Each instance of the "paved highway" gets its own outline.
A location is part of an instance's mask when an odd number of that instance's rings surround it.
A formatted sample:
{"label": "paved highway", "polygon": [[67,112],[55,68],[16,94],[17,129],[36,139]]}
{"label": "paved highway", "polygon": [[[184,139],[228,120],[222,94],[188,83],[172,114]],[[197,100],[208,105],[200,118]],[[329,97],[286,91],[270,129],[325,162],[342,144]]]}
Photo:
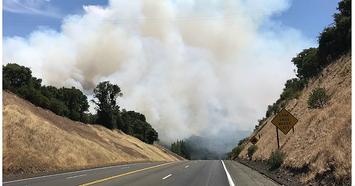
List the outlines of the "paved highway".
{"label": "paved highway", "polygon": [[166,163],[139,163],[106,167],[79,171],[56,174],[19,180],[7,181],[3,182],[3,185],[8,186],[28,185],[47,186],[79,185],[84,186],[94,185],[107,186],[158,186],[162,185],[175,186],[236,186],[256,186],[261,185],[270,186],[279,185],[257,172],[235,161],[207,160],[197,160],[195,161],[185,161]]}

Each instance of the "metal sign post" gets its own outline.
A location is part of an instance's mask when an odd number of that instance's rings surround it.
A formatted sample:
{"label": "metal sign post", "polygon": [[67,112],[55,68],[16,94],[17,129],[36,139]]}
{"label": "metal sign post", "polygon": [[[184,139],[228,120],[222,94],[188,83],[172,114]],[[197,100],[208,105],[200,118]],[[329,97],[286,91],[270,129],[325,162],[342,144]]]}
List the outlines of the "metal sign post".
{"label": "metal sign post", "polygon": [[277,142],[278,149],[280,149],[279,138],[278,129],[275,125],[276,130]]}

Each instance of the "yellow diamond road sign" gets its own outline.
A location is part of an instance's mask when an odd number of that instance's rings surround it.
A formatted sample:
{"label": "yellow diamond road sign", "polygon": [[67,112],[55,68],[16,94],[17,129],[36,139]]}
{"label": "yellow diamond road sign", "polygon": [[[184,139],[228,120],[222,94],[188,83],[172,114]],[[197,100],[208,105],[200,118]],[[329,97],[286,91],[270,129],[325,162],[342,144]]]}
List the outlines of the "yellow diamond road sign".
{"label": "yellow diamond road sign", "polygon": [[258,139],[254,136],[253,136],[250,141],[251,143],[255,145],[258,141]]}
{"label": "yellow diamond road sign", "polygon": [[273,119],[271,122],[286,135],[294,126],[298,121],[294,116],[285,109],[283,108]]}

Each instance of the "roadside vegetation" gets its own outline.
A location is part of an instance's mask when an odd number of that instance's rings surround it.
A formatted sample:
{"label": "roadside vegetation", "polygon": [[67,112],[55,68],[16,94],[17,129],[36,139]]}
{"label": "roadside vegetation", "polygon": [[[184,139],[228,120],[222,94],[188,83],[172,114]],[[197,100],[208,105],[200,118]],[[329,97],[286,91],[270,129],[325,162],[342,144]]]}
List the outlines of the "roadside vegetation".
{"label": "roadside vegetation", "polygon": [[[343,0],[338,3],[337,11],[334,15],[334,23],[323,30],[318,37],[318,47],[306,49],[300,52],[297,56],[292,59],[292,63],[296,66],[296,77],[286,81],[285,86],[277,101],[268,107],[264,118],[260,119],[255,127],[255,131],[263,124],[266,119],[280,111],[286,104],[290,100],[298,98],[301,92],[306,86],[310,79],[319,75],[322,70],[341,56],[350,52],[351,50],[351,0]],[[322,108],[329,98],[323,90],[316,90],[310,97],[310,108]]]}
{"label": "roadside vegetation", "polygon": [[252,158],[254,154],[257,150],[258,147],[257,146],[253,144],[254,145],[249,146],[247,150],[247,154],[249,158],[249,160],[252,160]]}
{"label": "roadside vegetation", "polygon": [[285,154],[281,151],[277,149],[276,151],[272,152],[267,162],[268,162],[269,166],[270,166],[270,170],[274,170],[280,167],[283,163],[285,158]]}
{"label": "roadside vegetation", "polygon": [[94,90],[94,99],[92,101],[96,106],[97,113],[93,114],[88,112],[89,105],[87,97],[82,91],[74,87],[69,88],[63,87],[59,88],[52,86],[48,86],[42,85],[42,80],[32,76],[32,72],[29,68],[12,63],[3,66],[3,89],[10,91],[34,104],[35,105],[50,110],[58,115],[63,116],[75,121],[79,121],[85,123],[93,123],[102,125],[110,129],[118,129],[143,141],[150,144],[158,140],[158,134],[146,120],[145,116],[143,114],[133,111],[120,110],[116,99],[122,95],[120,87],[107,81],[99,83]]}
{"label": "roadside vegetation", "polygon": [[309,96],[308,101],[308,107],[312,109],[322,108],[328,103],[329,99],[329,95],[327,95],[326,90],[323,88],[317,88],[313,90]]}
{"label": "roadside vegetation", "polygon": [[237,147],[233,148],[233,149],[228,156],[229,158],[227,159],[233,159],[239,156],[239,155],[242,151],[244,149],[244,145],[238,145]]}
{"label": "roadside vegetation", "polygon": [[245,146],[245,142],[246,142],[250,139],[247,137],[245,138],[244,138],[239,141],[237,146],[233,148],[231,152],[227,153],[227,159],[231,159],[232,160],[236,158],[238,158],[239,154],[241,153]]}

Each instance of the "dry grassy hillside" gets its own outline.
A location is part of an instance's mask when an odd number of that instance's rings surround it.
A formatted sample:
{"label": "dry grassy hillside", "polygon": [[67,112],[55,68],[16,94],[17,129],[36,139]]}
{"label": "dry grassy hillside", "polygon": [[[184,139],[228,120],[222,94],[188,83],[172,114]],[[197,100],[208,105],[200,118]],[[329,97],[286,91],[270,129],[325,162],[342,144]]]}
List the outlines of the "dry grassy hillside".
{"label": "dry grassy hillside", "polygon": [[11,93],[3,92],[3,170],[5,174],[32,173],[43,171],[53,171],[98,166],[121,163],[141,161],[175,161],[181,158],[159,146],[146,144],[138,139],[118,131],[112,131],[97,125],[89,125],[74,121],[58,116],[47,110],[35,106]]}
{"label": "dry grassy hillside", "polygon": [[[325,68],[320,76],[311,80],[307,86],[302,92],[300,97],[291,101],[286,105],[286,109],[299,119],[295,127],[295,132],[290,131],[286,136],[281,131],[279,132],[281,149],[286,155],[284,166],[306,170],[309,169],[302,177],[301,181],[306,182],[318,177],[331,174],[338,180],[347,179],[351,176],[351,56],[347,54],[334,63]],[[274,115],[267,119],[265,126],[257,133],[262,137],[257,143],[258,149],[254,155],[254,159],[266,160],[277,147],[275,126],[270,122]],[[328,105],[321,109],[308,109],[307,100],[312,90],[318,87],[325,88],[327,92],[331,97]],[[238,157],[247,158],[247,148],[251,145],[248,143]]]}

